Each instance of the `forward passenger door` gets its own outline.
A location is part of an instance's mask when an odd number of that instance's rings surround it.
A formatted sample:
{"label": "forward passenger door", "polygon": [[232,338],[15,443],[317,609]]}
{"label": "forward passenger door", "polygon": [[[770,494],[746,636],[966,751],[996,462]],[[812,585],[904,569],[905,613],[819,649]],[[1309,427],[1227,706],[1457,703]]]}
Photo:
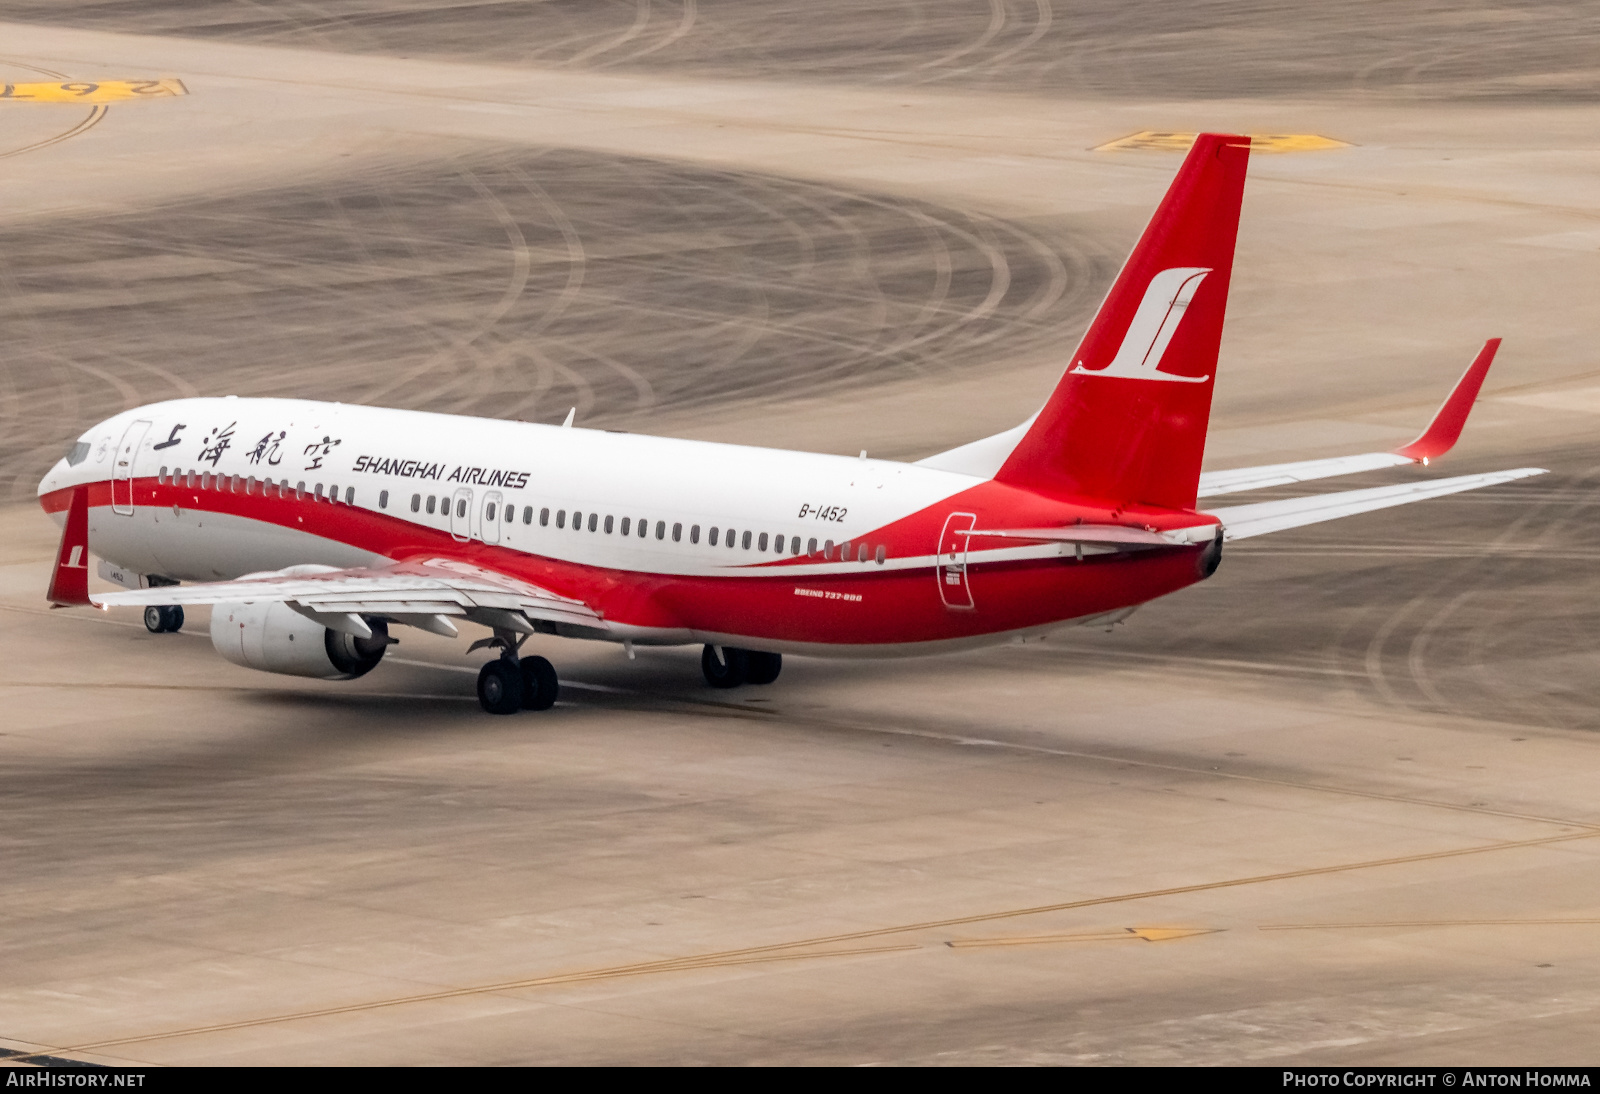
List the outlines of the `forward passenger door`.
{"label": "forward passenger door", "polygon": [[134,511],[133,484],[136,460],[145,437],[152,424],[150,420],[137,420],[127,427],[115,453],[112,480],[112,508],[114,513],[121,515],[132,515]]}

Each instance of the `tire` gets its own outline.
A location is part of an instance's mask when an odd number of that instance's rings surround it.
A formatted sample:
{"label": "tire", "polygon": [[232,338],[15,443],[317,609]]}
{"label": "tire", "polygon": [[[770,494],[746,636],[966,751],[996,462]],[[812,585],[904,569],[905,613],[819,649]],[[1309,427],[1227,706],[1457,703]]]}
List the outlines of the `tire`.
{"label": "tire", "polygon": [[729,647],[720,647],[720,658],[719,648],[708,644],[704,647],[702,655],[702,671],[707,683],[714,688],[724,689],[737,687],[745,682],[746,676],[747,657],[745,651]]}
{"label": "tire", "polygon": [[515,713],[522,708],[522,673],[516,664],[497,660],[485,664],[478,675],[477,688],[480,704],[485,711],[492,714],[507,715]]}
{"label": "tire", "polygon": [[520,669],[522,684],[522,709],[538,711],[548,710],[556,703],[559,693],[559,683],[556,671],[551,663],[543,657],[534,656],[521,658]]}
{"label": "tire", "polygon": [[767,685],[773,683],[779,676],[782,666],[782,654],[756,651],[744,651],[746,656],[746,682],[753,685]]}
{"label": "tire", "polygon": [[182,606],[172,605],[170,606],[148,606],[144,613],[144,621],[147,628],[151,633],[175,633],[181,630],[184,623],[184,614]]}

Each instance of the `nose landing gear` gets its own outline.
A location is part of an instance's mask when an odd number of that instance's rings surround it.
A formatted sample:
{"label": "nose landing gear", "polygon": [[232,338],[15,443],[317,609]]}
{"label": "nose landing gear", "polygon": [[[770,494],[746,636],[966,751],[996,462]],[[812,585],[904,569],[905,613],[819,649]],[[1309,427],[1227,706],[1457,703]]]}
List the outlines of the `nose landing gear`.
{"label": "nose landing gear", "polygon": [[782,659],[781,654],[708,645],[704,647],[701,660],[703,676],[712,688],[724,689],[736,687],[742,684],[764,685],[773,683],[781,673]]}

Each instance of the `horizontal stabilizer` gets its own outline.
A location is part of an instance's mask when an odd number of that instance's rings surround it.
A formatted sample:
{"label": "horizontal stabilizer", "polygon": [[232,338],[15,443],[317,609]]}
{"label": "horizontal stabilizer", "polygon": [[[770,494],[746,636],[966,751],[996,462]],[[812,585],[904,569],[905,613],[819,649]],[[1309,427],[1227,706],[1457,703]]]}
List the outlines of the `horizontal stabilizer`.
{"label": "horizontal stabilizer", "polygon": [[1174,540],[1161,534],[1141,528],[1117,525],[1092,525],[1084,524],[1049,528],[1029,528],[988,530],[978,529],[964,533],[970,537],[995,537],[1043,542],[1059,542],[1114,546],[1119,548],[1142,547],[1165,547],[1174,545]]}
{"label": "horizontal stabilizer", "polygon": [[1236,540],[1494,485],[1545,473],[1545,468],[1519,468],[1504,471],[1257,503],[1213,509],[1208,512],[1223,522],[1226,540]]}
{"label": "horizontal stabilizer", "polygon": [[1389,451],[1201,473],[1198,494],[1202,497],[1242,492],[1410,464],[1416,461]]}

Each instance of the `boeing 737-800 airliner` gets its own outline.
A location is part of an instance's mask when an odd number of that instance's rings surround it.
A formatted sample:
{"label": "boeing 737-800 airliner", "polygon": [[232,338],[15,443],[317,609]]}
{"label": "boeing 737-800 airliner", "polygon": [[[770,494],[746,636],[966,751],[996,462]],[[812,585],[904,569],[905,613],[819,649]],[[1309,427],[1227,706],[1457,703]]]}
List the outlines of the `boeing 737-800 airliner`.
{"label": "boeing 737-800 airliner", "polygon": [[[1388,452],[1204,474],[1200,473],[1249,151],[1247,137],[1209,134],[1199,137],[1042,410],[1017,428],[911,464],[611,433],[555,426],[286,399],[192,398],[139,407],[90,428],[41,482],[40,502],[64,527],[49,598],[54,604],[143,605],[152,631],[177,629],[184,604],[213,604],[211,640],[229,661],[267,671],[325,678],[354,678],[377,666],[399,625],[455,637],[459,621],[489,629],[473,646],[499,650],[479,673],[478,698],[494,714],[550,707],[559,687],[549,661],[518,652],[535,632],[640,645],[704,644],[703,673],[714,687],[772,683],[787,652],[825,657],[896,656],[966,649],[1126,615],[1138,606],[1210,576],[1227,541],[1540,474],[1530,468],[1202,510],[1198,498],[1416,462],[1441,456],[1457,439],[1498,344],[1488,343],[1418,441]],[[90,551],[121,592],[88,595]]]}

